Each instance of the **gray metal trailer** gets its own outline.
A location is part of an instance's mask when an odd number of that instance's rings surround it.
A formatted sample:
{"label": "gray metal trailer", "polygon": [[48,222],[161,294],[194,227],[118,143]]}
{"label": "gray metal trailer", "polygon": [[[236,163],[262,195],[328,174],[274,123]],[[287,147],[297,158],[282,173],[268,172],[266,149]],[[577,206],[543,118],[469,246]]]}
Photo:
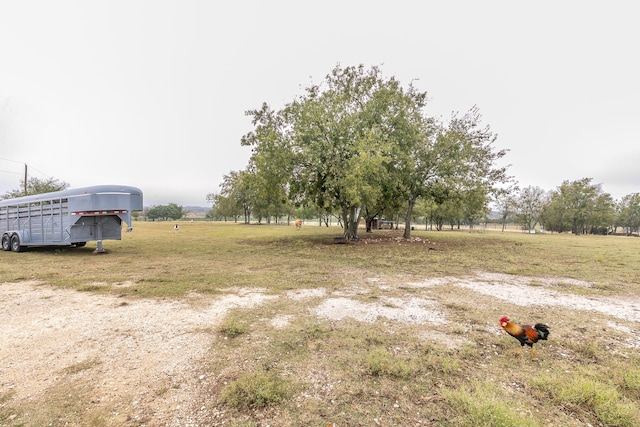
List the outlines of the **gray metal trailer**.
{"label": "gray metal trailer", "polygon": [[131,212],[143,210],[143,198],[142,191],[136,187],[117,185],[100,185],[3,200],[0,201],[0,227],[2,250],[18,252],[27,247],[40,246],[83,246],[89,241],[97,241],[96,253],[103,253],[102,240],[120,240],[123,220],[128,226],[127,231],[132,231]]}

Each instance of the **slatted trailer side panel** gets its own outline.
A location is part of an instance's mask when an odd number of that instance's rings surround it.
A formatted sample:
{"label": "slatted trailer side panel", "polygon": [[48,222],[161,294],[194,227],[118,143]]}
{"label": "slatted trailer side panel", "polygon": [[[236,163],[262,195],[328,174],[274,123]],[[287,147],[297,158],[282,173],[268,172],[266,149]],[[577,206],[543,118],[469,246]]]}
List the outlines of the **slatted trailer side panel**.
{"label": "slatted trailer side panel", "polygon": [[127,232],[132,230],[131,212],[143,210],[143,198],[141,190],[135,187],[116,185],[102,185],[22,197],[0,201],[0,232],[2,236],[2,249],[18,252],[24,248],[32,246],[83,246],[89,241],[98,241],[96,252],[103,253],[102,240],[121,240],[122,221],[128,225]]}

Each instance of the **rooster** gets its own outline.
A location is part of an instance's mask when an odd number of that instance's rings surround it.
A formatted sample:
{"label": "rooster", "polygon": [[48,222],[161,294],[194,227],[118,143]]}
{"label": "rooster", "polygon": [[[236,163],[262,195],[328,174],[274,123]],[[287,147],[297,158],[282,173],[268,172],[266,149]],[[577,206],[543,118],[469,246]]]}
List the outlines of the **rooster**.
{"label": "rooster", "polygon": [[529,325],[519,325],[511,323],[509,317],[504,316],[500,320],[500,326],[510,335],[517,339],[523,348],[527,344],[531,349],[531,357],[535,356],[535,351],[532,345],[540,340],[547,340],[549,333],[549,329],[547,325],[542,323],[536,323],[533,327]]}

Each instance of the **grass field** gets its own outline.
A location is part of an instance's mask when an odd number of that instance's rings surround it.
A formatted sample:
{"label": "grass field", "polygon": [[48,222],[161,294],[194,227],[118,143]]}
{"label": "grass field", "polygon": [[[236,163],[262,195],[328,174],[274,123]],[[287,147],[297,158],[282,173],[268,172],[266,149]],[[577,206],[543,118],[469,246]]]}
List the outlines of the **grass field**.
{"label": "grass field", "polygon": [[[195,293],[216,298],[234,289],[254,288],[277,297],[253,308],[234,309],[209,335],[224,339],[225,345],[214,345],[203,362],[205,371],[218,373],[208,387],[204,405],[218,416],[216,424],[242,426],[290,425],[299,426],[441,425],[446,426],[640,426],[640,326],[636,318],[626,318],[547,300],[550,294],[596,301],[640,301],[640,240],[636,238],[488,232],[429,232],[415,229],[411,242],[401,239],[401,231],[361,232],[361,241],[348,244],[332,244],[340,229],[306,225],[297,231],[294,226],[267,226],[199,222],[183,223],[176,234],[171,223],[139,223],[119,241],[105,241],[106,255],[92,255],[95,245],[70,249],[40,249],[19,253],[0,253],[1,282],[36,281],[88,293],[136,299],[185,299]],[[329,298],[384,310],[410,307],[412,301],[429,301],[439,321],[410,321],[382,316],[364,319],[349,315],[349,308],[333,317],[318,315],[318,308]],[[515,303],[463,286],[452,285],[455,278],[481,277],[493,273],[525,284],[532,304]],[[503,313],[515,320],[550,324],[550,339],[537,345],[535,359],[497,326]],[[11,392],[0,391],[0,425],[31,425],[18,415],[34,409],[11,401]],[[82,406],[71,406],[71,425],[112,425],[107,417],[90,417]],[[61,404],[59,400],[36,410],[52,411]],[[129,421],[125,425],[156,425],[151,418],[143,422]],[[309,291],[307,298],[287,298]],[[273,319],[286,319],[279,326]]]}

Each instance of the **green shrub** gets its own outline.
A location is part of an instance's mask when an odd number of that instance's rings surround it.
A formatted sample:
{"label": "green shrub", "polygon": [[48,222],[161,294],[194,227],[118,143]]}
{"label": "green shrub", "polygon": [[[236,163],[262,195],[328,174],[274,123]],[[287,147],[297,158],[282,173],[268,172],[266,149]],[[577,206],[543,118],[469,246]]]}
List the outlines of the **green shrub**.
{"label": "green shrub", "polygon": [[636,404],[623,398],[614,386],[594,379],[578,377],[575,373],[572,377],[539,378],[533,383],[549,394],[559,404],[567,406],[573,406],[591,414],[599,421],[607,426],[628,427],[640,425],[640,407]]}
{"label": "green shrub", "polygon": [[221,397],[222,401],[233,408],[245,409],[262,408],[274,404],[276,404],[290,397],[292,393],[289,382],[275,374],[261,372],[259,373],[247,373],[235,381],[230,383],[223,391]]}
{"label": "green shrub", "polygon": [[625,392],[635,399],[640,399],[640,368],[631,368],[624,371],[622,375],[621,386]]}
{"label": "green shrub", "polygon": [[401,358],[392,356],[385,348],[376,348],[369,353],[366,360],[368,371],[371,375],[378,376],[391,376],[399,378],[407,378],[411,376],[414,370],[412,367],[410,362]]}
{"label": "green shrub", "polygon": [[476,383],[470,388],[463,388],[455,390],[445,390],[442,395],[452,407],[456,408],[456,411],[461,414],[458,419],[451,420],[453,425],[474,427],[479,426],[504,427],[521,426],[537,426],[538,424],[533,420],[524,415],[521,411],[506,399],[500,395],[488,385]]}
{"label": "green shrub", "polygon": [[228,337],[233,338],[243,334],[247,332],[247,328],[237,317],[233,316],[224,320],[221,324],[218,331]]}

